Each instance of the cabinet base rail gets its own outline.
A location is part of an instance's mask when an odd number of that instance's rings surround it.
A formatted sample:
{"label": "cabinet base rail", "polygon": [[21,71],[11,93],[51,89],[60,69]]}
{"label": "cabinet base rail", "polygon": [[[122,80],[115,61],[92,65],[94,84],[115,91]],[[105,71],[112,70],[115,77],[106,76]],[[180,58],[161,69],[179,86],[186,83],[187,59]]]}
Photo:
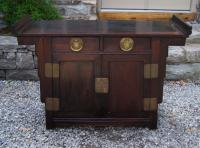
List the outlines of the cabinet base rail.
{"label": "cabinet base rail", "polygon": [[157,129],[157,120],[156,116],[151,116],[153,117],[145,118],[107,118],[52,118],[52,121],[50,122],[47,121],[47,129],[51,129],[59,127],[60,128],[68,127],[73,126],[82,126],[102,127],[107,127],[111,126],[116,127],[133,127],[131,126],[140,127],[148,127],[151,129]]}

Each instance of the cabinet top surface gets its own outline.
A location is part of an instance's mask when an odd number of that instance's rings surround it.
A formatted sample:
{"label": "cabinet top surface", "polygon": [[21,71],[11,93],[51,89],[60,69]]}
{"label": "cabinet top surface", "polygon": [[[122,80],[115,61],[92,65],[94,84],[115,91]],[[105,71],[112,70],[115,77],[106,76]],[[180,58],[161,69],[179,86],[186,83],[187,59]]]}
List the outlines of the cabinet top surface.
{"label": "cabinet top surface", "polygon": [[[106,21],[94,21],[80,20],[76,21],[68,20],[42,20],[40,21],[32,21],[26,22],[25,20],[22,24],[21,22],[17,25],[20,27],[16,28],[17,24],[14,29],[16,34],[19,36],[58,36],[81,35],[136,35],[149,36],[147,35],[154,36],[182,36],[186,35],[184,32],[184,27],[182,30],[179,25],[170,20],[168,21],[154,21],[128,20]],[[181,25],[187,25],[183,23],[182,23]]]}

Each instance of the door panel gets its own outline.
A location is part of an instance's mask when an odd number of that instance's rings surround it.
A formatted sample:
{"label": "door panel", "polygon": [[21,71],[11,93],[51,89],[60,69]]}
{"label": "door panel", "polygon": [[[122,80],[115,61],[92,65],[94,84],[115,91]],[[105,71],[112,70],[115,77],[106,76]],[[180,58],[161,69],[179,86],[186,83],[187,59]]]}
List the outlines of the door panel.
{"label": "door panel", "polygon": [[87,117],[87,115],[94,115],[97,109],[96,99],[95,92],[94,83],[95,77],[97,77],[98,76],[100,71],[99,58],[98,56],[86,55],[79,55],[73,56],[56,53],[54,55],[54,63],[59,63],[60,75],[58,80],[54,79],[54,94],[58,96],[59,99],[60,97],[60,110],[61,112],[66,114],[67,115],[75,115]]}
{"label": "door panel", "polygon": [[109,68],[110,70],[110,75],[109,73],[111,89],[110,90],[110,99],[109,108],[111,112],[119,112],[117,111],[123,112],[127,112],[138,111],[142,109],[141,102],[136,100],[137,99],[138,99],[142,100],[142,96],[143,92],[141,89],[143,86],[142,82],[142,78],[141,76],[143,71],[140,67],[144,64],[140,62],[129,62],[119,61],[117,62],[110,62]]}
{"label": "door panel", "polygon": [[92,62],[89,62],[85,61],[83,62],[64,62],[60,63],[60,87],[61,89],[60,94],[64,105],[63,109],[66,111],[72,112],[76,111],[85,112],[93,110],[95,110],[94,93],[94,88],[93,84],[94,80],[94,66]]}
{"label": "door panel", "polygon": [[143,111],[143,101],[144,95],[143,95],[145,88],[144,86],[148,85],[144,79],[144,64],[149,62],[149,57],[144,55],[143,56],[131,55],[125,55],[117,56],[119,55],[115,55],[111,56],[104,56],[103,59],[103,72],[104,76],[109,78],[109,87],[108,108],[108,112],[112,114],[115,113],[132,113],[139,112]]}

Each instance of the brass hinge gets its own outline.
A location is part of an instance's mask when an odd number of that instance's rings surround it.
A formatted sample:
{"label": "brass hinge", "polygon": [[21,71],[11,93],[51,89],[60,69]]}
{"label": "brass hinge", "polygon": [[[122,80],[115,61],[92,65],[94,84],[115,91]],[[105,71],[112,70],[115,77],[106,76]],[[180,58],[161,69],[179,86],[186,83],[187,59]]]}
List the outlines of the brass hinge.
{"label": "brass hinge", "polygon": [[105,94],[109,92],[109,82],[108,78],[96,78],[95,81],[95,92],[97,93],[101,93]]}
{"label": "brass hinge", "polygon": [[149,79],[158,78],[158,64],[145,64],[144,67],[144,77],[145,79]]}
{"label": "brass hinge", "polygon": [[45,107],[47,111],[59,111],[59,107],[60,103],[59,102],[59,98],[46,98],[45,101]]}
{"label": "brass hinge", "polygon": [[59,78],[59,64],[50,63],[46,63],[45,66],[45,76],[48,78]]}
{"label": "brass hinge", "polygon": [[144,98],[144,111],[156,111],[157,109],[158,103],[157,102],[157,98]]}

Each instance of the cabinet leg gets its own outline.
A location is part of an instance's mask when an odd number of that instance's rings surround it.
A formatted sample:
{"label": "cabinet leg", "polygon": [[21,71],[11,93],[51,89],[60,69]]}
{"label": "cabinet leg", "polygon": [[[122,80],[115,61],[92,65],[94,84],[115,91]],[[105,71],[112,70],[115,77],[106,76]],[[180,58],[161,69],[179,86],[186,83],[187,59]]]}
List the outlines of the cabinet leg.
{"label": "cabinet leg", "polygon": [[150,125],[149,126],[150,129],[155,130],[157,129],[157,112],[153,113],[152,113],[151,117],[152,121]]}
{"label": "cabinet leg", "polygon": [[157,128],[157,123],[152,123],[149,127],[149,129],[154,130],[158,129]]}
{"label": "cabinet leg", "polygon": [[42,103],[45,103],[45,99],[44,98],[43,99],[41,95],[40,99]]}
{"label": "cabinet leg", "polygon": [[46,122],[46,128],[47,130],[52,129],[54,129],[54,127],[52,123],[50,123]]}
{"label": "cabinet leg", "polygon": [[46,112],[46,129],[53,129],[54,128],[54,124],[52,120],[51,113]]}

